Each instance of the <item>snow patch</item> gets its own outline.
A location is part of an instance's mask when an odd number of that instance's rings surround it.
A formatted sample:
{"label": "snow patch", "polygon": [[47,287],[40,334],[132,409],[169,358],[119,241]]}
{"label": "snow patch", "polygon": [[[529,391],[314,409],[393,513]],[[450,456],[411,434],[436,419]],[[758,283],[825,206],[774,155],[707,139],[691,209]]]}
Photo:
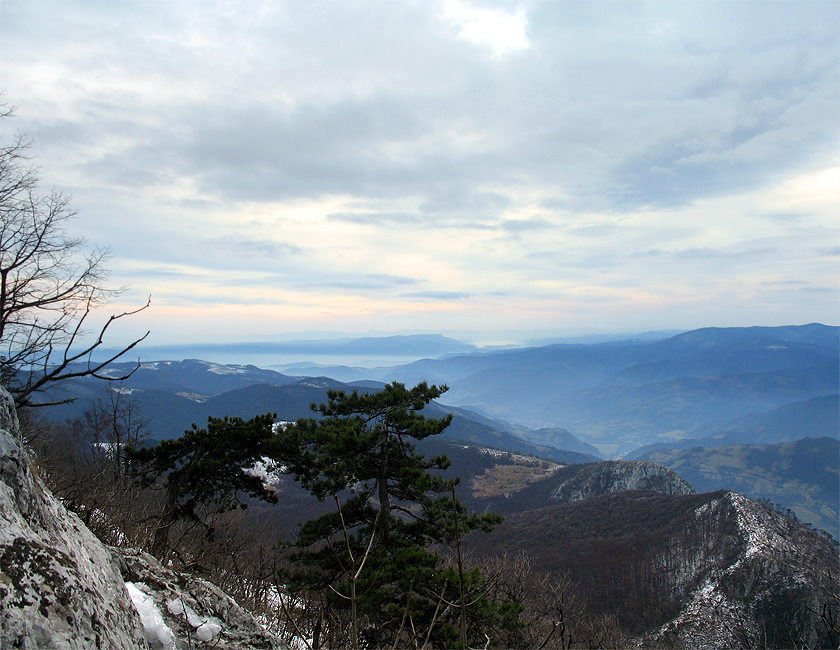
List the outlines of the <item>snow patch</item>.
{"label": "snow patch", "polygon": [[728,600],[718,589],[717,585],[712,580],[708,579],[694,593],[692,599],[679,615],[673,620],[660,628],[660,635],[667,630],[676,630],[685,626],[693,631],[688,635],[696,642],[702,643],[706,647],[730,647],[732,640],[728,625],[712,626],[707,625],[710,619],[729,620],[743,620],[743,608]]}
{"label": "snow patch", "polygon": [[105,368],[107,369],[100,370],[97,374],[105,377],[109,377],[118,376],[124,373],[123,371],[113,368]]}
{"label": "snow patch", "polygon": [[323,381],[313,380],[305,381],[298,382],[300,386],[304,386],[318,388],[322,388],[327,387],[327,383]]}
{"label": "snow patch", "polygon": [[153,647],[160,647],[170,650],[176,650],[175,638],[171,629],[166,625],[161,612],[155,603],[152,597],[147,594],[137,585],[126,581],[125,586],[140,617],[144,630],[146,641]]}
{"label": "snow patch", "polygon": [[238,365],[224,365],[207,362],[202,362],[205,366],[208,372],[219,375],[240,375],[245,374],[249,371],[244,366]]}
{"label": "snow patch", "polygon": [[188,399],[197,403],[203,403],[207,401],[207,396],[198,393],[184,392],[177,392],[176,395],[183,398]]}
{"label": "snow patch", "polygon": [[285,473],[287,467],[267,457],[264,457],[258,461],[251,467],[243,470],[247,474],[260,478],[264,485],[270,486],[277,485],[280,481],[280,476]]}
{"label": "snow patch", "polygon": [[781,551],[788,552],[795,552],[795,547],[772,526],[773,520],[762,512],[747,498],[737,493],[730,492],[728,496],[736,511],[738,526],[747,539],[746,559],[761,552],[770,556]]}
{"label": "snow patch", "polygon": [[272,585],[267,588],[265,597],[266,611],[275,614],[263,614],[255,617],[258,622],[269,632],[285,639],[288,650],[310,650],[313,646],[313,636],[300,637],[300,629],[290,624],[283,612],[288,611],[298,611],[306,608],[306,603],[301,599],[292,596],[276,585]]}
{"label": "snow patch", "polygon": [[[521,464],[532,465],[541,465],[547,462],[543,459],[517,454],[511,452],[482,447],[475,447],[479,452],[497,458],[506,458]],[[556,464],[547,470],[549,473],[566,466],[561,464]],[[466,449],[470,448],[468,445],[461,448]]]}

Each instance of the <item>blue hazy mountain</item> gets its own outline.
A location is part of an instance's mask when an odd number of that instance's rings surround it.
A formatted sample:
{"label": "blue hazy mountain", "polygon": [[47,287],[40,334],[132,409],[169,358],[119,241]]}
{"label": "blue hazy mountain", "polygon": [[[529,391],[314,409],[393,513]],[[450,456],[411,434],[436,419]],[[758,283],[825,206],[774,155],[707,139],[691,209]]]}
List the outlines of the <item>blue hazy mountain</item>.
{"label": "blue hazy mountain", "polygon": [[[203,359],[225,364],[252,364],[267,367],[297,363],[317,362],[330,364],[351,362],[356,363],[360,360],[378,360],[384,365],[424,358],[437,358],[445,355],[475,352],[476,347],[438,334],[419,334],[353,338],[296,340],[273,342],[242,342],[155,346],[143,345],[137,349],[145,360],[164,360]],[[104,350],[99,353],[103,357],[115,350]]]}
{"label": "blue hazy mountain", "polygon": [[559,426],[614,456],[644,445],[687,437],[688,432],[706,424],[769,411],[794,402],[838,393],[838,328],[813,324],[772,328],[709,328],[685,333],[660,341],[548,346],[425,360],[393,368],[375,379],[412,383],[422,380],[448,384],[451,388],[444,401],[534,429]]}
{"label": "blue hazy mountain", "polygon": [[[344,350],[428,351],[430,342],[447,351],[443,357],[421,359],[408,364],[372,369],[344,367],[345,372],[331,379],[345,383],[366,380],[366,387],[394,380],[412,385],[422,380],[451,387],[440,402],[448,406],[462,408],[522,430],[500,429],[538,445],[547,443],[532,432],[542,429],[564,430],[582,444],[593,445],[605,457],[619,457],[647,444],[671,444],[698,436],[702,430],[711,435],[736,429],[717,426],[741,418],[754,418],[797,403],[839,394],[840,329],[815,323],[803,326],[736,328],[707,328],[648,341],[638,339],[591,344],[564,344],[501,350],[477,350],[442,337],[384,337],[329,343]],[[286,374],[249,366],[180,362],[142,368],[124,384],[128,389],[158,388],[185,394],[196,393],[203,398],[260,384],[283,386],[297,380]],[[295,368],[295,374],[330,375],[326,368],[303,363]],[[732,442],[759,442],[748,435]],[[303,350],[312,342],[289,342]],[[824,419],[831,417],[831,404],[826,403]],[[806,430],[801,437],[815,433]]]}
{"label": "blue hazy mountain", "polygon": [[131,373],[130,377],[122,382],[123,387],[129,389],[159,389],[189,392],[205,395],[212,395],[256,384],[282,385],[295,382],[300,378],[287,376],[275,371],[262,369],[252,365],[221,364],[193,359],[176,361],[160,361],[141,363],[140,367],[134,370],[136,364],[128,363],[114,364],[108,371],[113,377]]}
{"label": "blue hazy mountain", "polygon": [[[204,425],[209,417],[239,417],[247,419],[264,413],[275,413],[279,421],[291,421],[314,415],[309,405],[326,401],[328,390],[359,391],[378,390],[382,383],[365,381],[347,384],[325,377],[292,378],[250,366],[224,366],[196,360],[179,362],[153,362],[145,365],[118,386],[87,378],[74,381],[60,396],[76,398],[73,402],[51,407],[46,413],[50,419],[59,421],[83,417],[85,411],[108,390],[120,390],[139,408],[151,437],[158,440],[178,437],[193,424]],[[442,417],[451,413],[454,417],[443,438],[563,462],[590,462],[598,459],[596,450],[568,434],[534,442],[520,435],[528,430],[472,413],[466,409],[430,403],[423,412],[430,417]],[[111,369],[115,373],[131,370],[128,365]]]}
{"label": "blue hazy mountain", "polygon": [[645,446],[626,456],[632,459],[650,451],[663,448],[688,449],[699,446],[709,448],[735,444],[770,444],[793,441],[805,438],[825,437],[840,440],[840,395],[835,394],[816,397],[786,405],[766,412],[754,413],[728,421],[718,421],[701,426],[690,432],[690,437],[682,440]]}

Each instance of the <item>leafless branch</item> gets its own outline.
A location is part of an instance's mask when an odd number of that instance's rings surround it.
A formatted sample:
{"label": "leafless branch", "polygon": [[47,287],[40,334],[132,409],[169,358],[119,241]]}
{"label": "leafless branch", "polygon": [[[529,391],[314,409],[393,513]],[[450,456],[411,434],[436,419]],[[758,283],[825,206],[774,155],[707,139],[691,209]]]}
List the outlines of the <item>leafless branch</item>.
{"label": "leafless branch", "polygon": [[[100,330],[93,343],[76,350],[77,344],[88,335],[83,327],[92,310],[103,305],[124,290],[107,287],[109,249],[98,247],[85,251],[86,243],[83,238],[72,236],[65,230],[66,223],[76,216],[68,195],[56,190],[40,192],[38,168],[30,163],[32,140],[28,135],[17,133],[6,146],[0,146],[0,379],[12,393],[18,406],[34,406],[33,395],[67,379],[86,376],[106,378],[101,371],[145,340],[146,335],[134,341],[103,362],[93,362],[90,355],[103,344],[105,334],[114,322],[148,308],[149,302],[139,309],[112,316]],[[0,120],[14,113],[0,94]],[[71,366],[86,359],[87,363],[79,369]],[[67,400],[51,400],[42,404],[62,403]]]}

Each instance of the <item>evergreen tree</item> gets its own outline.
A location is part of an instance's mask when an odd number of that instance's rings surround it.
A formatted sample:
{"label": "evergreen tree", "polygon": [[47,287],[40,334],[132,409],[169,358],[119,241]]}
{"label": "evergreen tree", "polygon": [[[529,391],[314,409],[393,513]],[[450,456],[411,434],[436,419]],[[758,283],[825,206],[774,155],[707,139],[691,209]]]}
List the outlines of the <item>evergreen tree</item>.
{"label": "evergreen tree", "polygon": [[449,634],[446,644],[457,643],[457,633],[439,612],[454,610],[444,602],[458,601],[459,586],[476,593],[480,579],[473,571],[462,578],[454,568],[447,568],[445,558],[435,549],[455,543],[463,533],[478,528],[489,529],[502,518],[496,515],[470,515],[454,497],[454,483],[438,473],[450,466],[445,455],[428,459],[415,451],[414,442],[444,432],[453,417],[427,418],[419,412],[448,389],[421,383],[413,388],[394,382],[372,393],[329,391],[327,403],[311,406],[321,417],[300,420],[279,435],[279,457],[296,479],[320,500],[335,499],[336,511],[306,522],[289,552],[289,565],[280,577],[291,590],[322,591],[336,607],[352,608],[353,644],[357,643],[357,614],[365,623],[366,643],[371,647],[396,644],[408,615],[414,628],[434,631],[436,639]]}
{"label": "evergreen tree", "polygon": [[274,414],[265,414],[246,421],[241,418],[208,418],[207,429],[200,429],[194,424],[180,438],[162,441],[158,446],[125,450],[126,460],[138,482],[148,486],[162,479],[166,495],[165,504],[153,539],[152,553],[160,558],[165,553],[171,528],[179,519],[205,524],[209,535],[213,531],[202,515],[225,512],[237,508],[245,508],[246,504],[238,498],[240,494],[276,504],[277,499],[274,493],[266,488],[261,478],[246,471],[263,457],[271,456],[274,440]]}

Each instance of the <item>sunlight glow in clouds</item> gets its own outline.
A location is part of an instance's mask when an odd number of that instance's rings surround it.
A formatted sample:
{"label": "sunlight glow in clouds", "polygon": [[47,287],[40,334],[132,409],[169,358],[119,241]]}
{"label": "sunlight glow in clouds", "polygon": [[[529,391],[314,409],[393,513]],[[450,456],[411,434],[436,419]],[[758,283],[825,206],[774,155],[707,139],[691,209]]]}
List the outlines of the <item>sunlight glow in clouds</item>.
{"label": "sunlight glow in clouds", "polygon": [[478,7],[463,0],[443,0],[444,20],[458,29],[459,37],[469,42],[490,49],[497,58],[509,53],[525,49],[530,45],[526,32],[527,19],[524,11],[520,6],[513,14],[502,10]]}

